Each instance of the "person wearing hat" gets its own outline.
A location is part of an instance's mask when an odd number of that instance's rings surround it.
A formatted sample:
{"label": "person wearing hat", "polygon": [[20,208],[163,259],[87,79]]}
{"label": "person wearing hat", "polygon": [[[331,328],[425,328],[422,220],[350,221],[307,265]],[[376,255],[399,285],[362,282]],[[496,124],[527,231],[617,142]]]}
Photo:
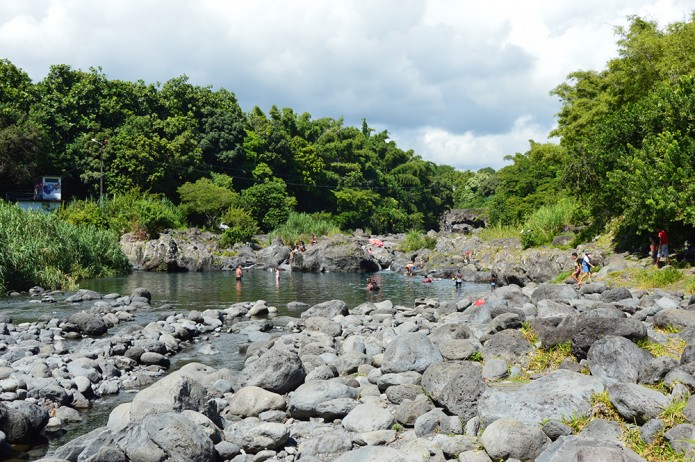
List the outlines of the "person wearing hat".
{"label": "person wearing hat", "polygon": [[582,270],[581,274],[579,278],[580,284],[586,277],[591,283],[591,269],[595,266],[591,262],[591,253],[588,249],[584,252],[584,256],[582,260]]}

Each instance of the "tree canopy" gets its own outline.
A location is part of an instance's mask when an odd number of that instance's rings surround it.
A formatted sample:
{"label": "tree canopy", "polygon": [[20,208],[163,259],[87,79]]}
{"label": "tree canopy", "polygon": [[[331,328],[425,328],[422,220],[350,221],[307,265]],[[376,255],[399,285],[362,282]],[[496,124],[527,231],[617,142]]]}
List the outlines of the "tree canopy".
{"label": "tree canopy", "polygon": [[505,156],[510,164],[497,171],[490,168],[465,172],[424,160],[418,153],[398,147],[386,131],[377,132],[363,120],[360,127],[345,126],[342,118],[314,118],[309,114],[272,106],[265,112],[257,106],[245,113],[230,90],[193,85],[184,74],[157,85],[108,79],[101,69],[76,70],[66,65],[52,65],[45,78],[36,83],[8,60],[0,60],[0,176],[0,193],[30,187],[31,176],[61,174],[65,199],[81,199],[97,194],[101,178],[109,195],[140,191],[163,195],[184,208],[192,222],[213,226],[231,206],[245,229],[272,230],[285,222],[291,211],[326,214],[344,228],[366,228],[378,233],[437,228],[441,214],[451,207],[476,208],[485,213],[492,224],[520,224],[540,208],[567,198],[583,205],[582,220],[598,228],[619,217],[622,234],[637,237],[666,223],[682,235],[695,229],[695,17],[662,28],[654,22],[631,16],[628,27],[615,29],[619,54],[599,70],[576,70],[550,92],[561,101],[556,128],[549,134],[559,142],[529,141],[529,151]]}

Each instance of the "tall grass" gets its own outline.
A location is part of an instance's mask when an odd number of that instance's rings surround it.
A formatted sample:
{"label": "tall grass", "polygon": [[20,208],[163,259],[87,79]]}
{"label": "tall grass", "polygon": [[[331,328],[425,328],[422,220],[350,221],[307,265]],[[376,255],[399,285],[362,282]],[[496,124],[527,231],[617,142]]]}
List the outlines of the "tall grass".
{"label": "tall grass", "polygon": [[575,200],[564,198],[554,204],[543,206],[530,215],[523,225],[521,233],[521,240],[524,248],[544,245],[550,243],[557,234],[562,231],[566,225],[570,225],[577,209],[577,204]]}
{"label": "tall grass", "polygon": [[316,213],[312,214],[297,212],[290,212],[288,219],[285,224],[281,225],[270,233],[270,238],[280,237],[285,245],[290,245],[297,241],[310,242],[312,235],[321,236],[328,236],[338,234],[342,231],[329,214],[323,213]]}
{"label": "tall grass", "polygon": [[505,239],[512,238],[519,239],[521,228],[515,225],[498,225],[486,227],[481,229],[477,232],[476,236],[485,241],[488,241],[498,239]]}
{"label": "tall grass", "polygon": [[155,238],[160,231],[169,228],[178,228],[185,225],[185,218],[182,212],[167,198],[161,196],[135,191],[119,194],[110,199],[100,200],[86,200],[74,201],[59,211],[59,215],[64,219],[74,224],[86,224],[105,229],[109,229],[120,235],[129,232],[134,232],[140,234],[144,237]]}
{"label": "tall grass", "polygon": [[93,225],[75,225],[62,220],[55,214],[25,211],[16,206],[0,200],[0,291],[15,290],[24,290],[34,285],[39,285],[47,289],[74,288],[79,279],[89,277],[104,277],[119,274],[125,274],[130,271],[129,263],[120,248],[116,234],[107,230],[100,229]]}
{"label": "tall grass", "polygon": [[424,235],[416,231],[408,231],[399,247],[399,250],[406,253],[421,249],[434,249],[438,240],[434,237]]}

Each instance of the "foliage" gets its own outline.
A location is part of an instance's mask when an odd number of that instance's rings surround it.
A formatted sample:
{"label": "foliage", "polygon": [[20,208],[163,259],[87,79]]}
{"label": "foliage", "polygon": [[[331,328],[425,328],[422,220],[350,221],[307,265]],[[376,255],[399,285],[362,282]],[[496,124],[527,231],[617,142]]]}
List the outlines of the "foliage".
{"label": "foliage", "polygon": [[528,369],[533,372],[541,372],[556,369],[564,359],[571,357],[571,342],[566,342],[547,348],[539,348],[533,351],[530,355]]}
{"label": "foliage", "polygon": [[686,341],[679,337],[673,336],[668,338],[667,342],[664,344],[656,342],[653,342],[647,339],[642,339],[637,342],[638,346],[648,351],[656,357],[668,356],[679,361],[684,350],[687,345]]}
{"label": "foliage", "polygon": [[422,249],[433,249],[436,245],[437,241],[436,237],[421,234],[416,231],[410,231],[405,236],[399,248],[399,250],[406,253]]}
{"label": "foliage", "polygon": [[651,269],[637,273],[635,279],[638,288],[658,288],[665,287],[683,278],[682,271],[672,267],[668,267],[661,269]]}
{"label": "foliage", "polygon": [[318,237],[339,234],[340,230],[330,215],[318,213],[311,214],[300,212],[290,212],[287,221],[282,225],[278,227],[271,233],[270,237],[279,237],[287,245],[292,245],[294,242],[301,241],[308,243],[314,234]]}
{"label": "foliage", "polygon": [[472,353],[468,359],[471,361],[478,362],[482,362],[484,359],[482,353],[478,351],[476,351]]}
{"label": "foliage", "polygon": [[515,225],[502,225],[498,224],[485,227],[478,232],[476,236],[485,241],[489,241],[499,239],[519,239],[521,228]]}
{"label": "foliage", "polygon": [[219,241],[219,245],[223,247],[230,247],[237,243],[242,243],[251,241],[255,234],[259,232],[258,224],[248,211],[244,209],[236,207],[232,207],[225,212],[223,219],[228,228],[225,229]]}
{"label": "foliage", "polygon": [[[190,223],[205,226],[211,229],[217,228],[220,215],[234,205],[238,205],[240,200],[239,195],[226,187],[219,186],[211,180],[207,178],[202,178],[193,183],[187,182],[178,188],[178,192],[181,199],[181,202],[179,206],[188,219]],[[223,182],[223,178],[218,176],[216,181]]]}
{"label": "foliage", "polygon": [[566,226],[571,224],[578,204],[572,199],[562,199],[553,204],[542,206],[530,215],[524,223],[521,233],[521,241],[524,248],[540,246],[550,243],[557,234],[563,230]]}
{"label": "foliage", "polygon": [[128,262],[120,248],[117,237],[113,232],[96,228],[91,225],[75,225],[62,220],[55,214],[47,214],[40,212],[26,212],[15,206],[0,200],[0,291],[13,290],[25,290],[34,285],[40,285],[47,289],[74,288],[76,283],[80,278],[93,277],[104,277],[127,273],[130,269]]}
{"label": "foliage", "polygon": [[133,232],[144,237],[155,237],[164,229],[181,227],[185,222],[184,217],[177,207],[167,199],[160,196],[133,191],[127,193],[116,195],[112,198],[100,201],[90,200],[73,201],[66,206],[60,209],[58,213],[61,218],[71,223],[79,225],[86,224],[102,228],[106,228],[120,235],[129,232]]}

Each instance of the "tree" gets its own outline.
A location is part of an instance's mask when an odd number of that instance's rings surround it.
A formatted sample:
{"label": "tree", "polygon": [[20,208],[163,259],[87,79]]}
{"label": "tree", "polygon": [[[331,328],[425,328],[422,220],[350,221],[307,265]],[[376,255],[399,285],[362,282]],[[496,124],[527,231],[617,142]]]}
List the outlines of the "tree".
{"label": "tree", "polygon": [[215,185],[209,178],[202,178],[193,183],[187,182],[178,188],[178,192],[181,199],[180,207],[192,223],[197,224],[201,224],[211,229],[217,228],[219,217],[231,207],[239,204],[239,195],[235,192],[227,188]]}
{"label": "tree", "polygon": [[254,170],[253,175],[258,183],[242,191],[242,200],[246,207],[254,218],[260,225],[262,230],[265,232],[272,230],[286,222],[290,211],[296,203],[293,197],[288,196],[286,186],[283,180],[274,177],[271,170],[267,164],[262,163]]}

